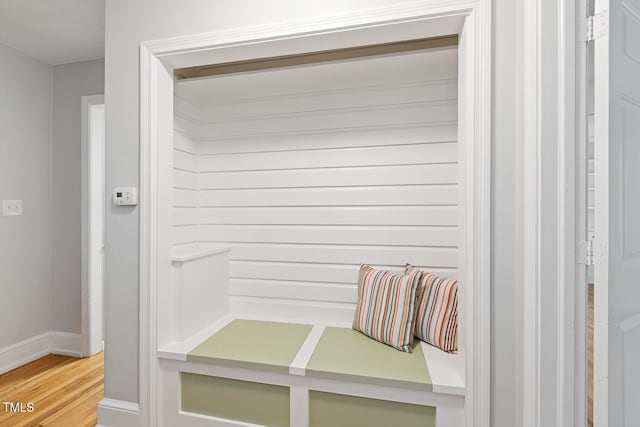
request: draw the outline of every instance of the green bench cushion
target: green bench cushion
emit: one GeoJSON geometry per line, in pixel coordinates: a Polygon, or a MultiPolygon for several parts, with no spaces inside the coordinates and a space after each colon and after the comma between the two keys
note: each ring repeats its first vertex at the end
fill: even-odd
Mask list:
{"type": "Polygon", "coordinates": [[[312,329],[312,325],[240,319],[235,319],[219,331],[203,342],[190,352],[187,356],[188,361],[244,368],[265,370],[275,372],[288,373],[290,365],[312,329]]]}
{"type": "Polygon", "coordinates": [[[413,353],[405,353],[378,342],[356,331],[346,328],[326,327],[306,368],[306,375],[312,377],[325,378],[385,386],[393,386],[417,390],[432,391],[431,380],[420,345],[414,344],[413,353]]]}

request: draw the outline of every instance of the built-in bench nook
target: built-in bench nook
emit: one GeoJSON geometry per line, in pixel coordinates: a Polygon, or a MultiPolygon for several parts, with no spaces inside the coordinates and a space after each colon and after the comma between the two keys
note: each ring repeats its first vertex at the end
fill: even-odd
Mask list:
{"type": "MultiPolygon", "coordinates": [[[[170,253],[170,284],[158,288],[158,321],[159,391],[164,425],[187,427],[240,426],[287,426],[300,427],[369,426],[462,427],[465,419],[465,343],[458,354],[447,353],[416,338],[411,352],[405,352],[414,327],[402,329],[403,345],[387,346],[352,328],[359,297],[359,271],[361,264],[405,278],[405,264],[453,281],[461,280],[461,304],[465,304],[466,234],[465,144],[458,140],[458,66],[459,53],[456,46],[333,62],[175,82],[172,165],[171,236],[165,247],[170,253]]],[[[464,314],[460,336],[465,338],[464,314]]],[[[439,334],[452,340],[458,335],[439,334]]]]}
{"type": "Polygon", "coordinates": [[[183,339],[173,341],[159,350],[164,408],[169,425],[192,426],[293,426],[297,427],[346,426],[388,426],[399,422],[406,426],[439,427],[463,425],[464,393],[464,365],[460,355],[447,353],[416,339],[411,353],[402,352],[372,339],[352,329],[350,323],[309,321],[223,314],[227,289],[227,279],[220,275],[192,275],[188,273],[205,270],[223,272],[228,252],[219,247],[204,247],[198,246],[173,256],[174,291],[187,297],[175,299],[174,306],[181,315],[171,317],[181,319],[183,339]],[[193,327],[202,319],[202,314],[190,299],[195,297],[194,288],[219,310],[206,311],[218,317],[202,328],[193,327]],[[193,304],[196,310],[183,310],[185,304],[193,304]]]}

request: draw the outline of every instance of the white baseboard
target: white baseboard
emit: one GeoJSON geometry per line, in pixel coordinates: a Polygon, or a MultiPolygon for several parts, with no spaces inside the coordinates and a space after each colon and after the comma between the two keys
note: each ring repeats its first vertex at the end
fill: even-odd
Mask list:
{"type": "Polygon", "coordinates": [[[82,336],[78,334],[63,332],[51,331],[24,340],[0,349],[0,374],[7,372],[37,359],[51,353],[76,357],[82,357],[82,336]]]}
{"type": "Polygon", "coordinates": [[[98,403],[98,422],[96,427],[138,427],[140,423],[140,417],[139,404],[127,401],[123,401],[114,399],[105,398],[98,403]]]}
{"type": "Polygon", "coordinates": [[[51,341],[49,332],[48,332],[24,340],[0,349],[0,374],[2,374],[46,355],[50,353],[51,341]]]}
{"type": "Polygon", "coordinates": [[[82,346],[82,336],[81,334],[54,331],[50,332],[51,340],[51,346],[50,353],[76,357],[83,357],[82,346]]]}

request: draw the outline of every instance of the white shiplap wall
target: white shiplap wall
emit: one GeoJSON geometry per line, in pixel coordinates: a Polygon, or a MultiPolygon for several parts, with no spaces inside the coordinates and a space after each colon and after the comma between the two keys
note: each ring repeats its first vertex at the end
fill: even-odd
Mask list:
{"type": "Polygon", "coordinates": [[[173,241],[177,245],[194,243],[198,241],[197,228],[198,179],[197,166],[197,157],[199,138],[199,108],[193,101],[181,96],[174,96],[174,148],[173,153],[174,165],[173,174],[174,190],[173,194],[174,214],[173,241]]]}
{"type": "Polygon", "coordinates": [[[453,49],[431,52],[276,71],[183,83],[177,85],[191,96],[200,96],[198,109],[190,109],[179,97],[176,102],[176,187],[176,243],[193,240],[230,246],[230,300],[232,310],[260,313],[351,320],[356,296],[357,273],[360,262],[399,270],[407,261],[456,278],[458,258],[457,50],[453,49]],[[193,223],[197,223],[197,237],[191,237],[193,223]],[[192,132],[192,123],[200,123],[192,132]]]}

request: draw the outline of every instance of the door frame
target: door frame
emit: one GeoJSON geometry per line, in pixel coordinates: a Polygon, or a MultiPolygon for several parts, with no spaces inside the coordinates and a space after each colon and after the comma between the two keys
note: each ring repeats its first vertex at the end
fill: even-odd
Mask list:
{"type": "Polygon", "coordinates": [[[91,345],[90,314],[88,301],[90,294],[90,259],[89,255],[90,243],[90,231],[93,227],[90,216],[90,191],[91,185],[90,181],[91,135],[92,128],[91,123],[91,109],[97,106],[105,104],[104,94],[99,94],[95,95],[81,96],[81,316],[82,354],[84,358],[95,352],[91,345]]]}
{"type": "Polygon", "coordinates": [[[141,43],[140,54],[140,293],[139,403],[142,426],[157,425],[158,391],[157,377],[158,363],[156,353],[160,331],[157,327],[157,306],[158,290],[168,287],[171,240],[171,194],[173,123],[173,69],[239,60],[325,50],[376,43],[459,34],[460,78],[459,109],[460,169],[463,173],[460,202],[467,210],[460,223],[464,238],[461,244],[461,277],[465,285],[461,299],[461,316],[465,325],[461,330],[461,347],[464,351],[466,366],[466,383],[465,410],[466,426],[490,426],[490,229],[491,141],[491,0],[456,0],[447,2],[424,0],[335,16],[250,27],[141,43]]]}
{"type": "Polygon", "coordinates": [[[585,307],[579,307],[584,296],[586,248],[578,228],[586,222],[581,206],[585,199],[586,181],[581,176],[583,154],[579,145],[586,141],[585,53],[586,49],[586,0],[559,2],[552,0],[531,0],[524,3],[518,14],[518,23],[523,37],[517,42],[518,86],[522,90],[516,102],[519,107],[516,134],[521,147],[518,156],[518,169],[523,171],[516,176],[522,207],[518,232],[520,240],[516,242],[521,248],[516,276],[522,284],[521,297],[522,323],[519,329],[522,337],[520,376],[517,380],[522,382],[522,393],[519,398],[521,410],[517,412],[517,420],[523,427],[586,425],[586,371],[586,326],[585,307]]]}

